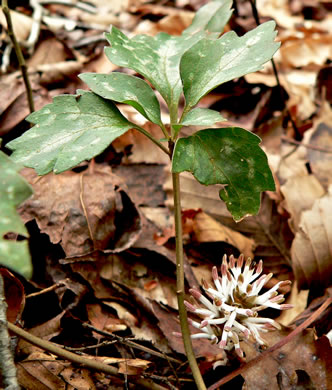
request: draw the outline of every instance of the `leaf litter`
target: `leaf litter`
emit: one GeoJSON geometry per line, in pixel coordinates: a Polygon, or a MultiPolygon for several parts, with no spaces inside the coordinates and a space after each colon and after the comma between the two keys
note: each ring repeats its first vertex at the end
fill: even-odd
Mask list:
{"type": "MultiPolygon", "coordinates": [[[[27,168],[22,173],[34,190],[34,195],[18,209],[30,233],[31,250],[35,273],[33,281],[22,280],[26,297],[16,275],[6,276],[6,290],[14,292],[8,300],[10,321],[24,321],[31,333],[116,366],[127,376],[127,382],[135,387],[135,378],[143,373],[166,388],[193,388],[183,353],[182,342],[172,334],[178,330],[175,278],[175,257],[169,170],[167,158],[133,130],[120,137],[88,166],[84,161],[75,171],[39,177],[27,168]],[[129,347],[127,342],[136,342],[136,348],[129,347]],[[146,179],[160,175],[161,179],[146,179]]],[[[276,20],[281,50],[275,56],[282,92],[278,89],[270,63],[260,71],[223,85],[202,99],[200,108],[216,110],[235,127],[243,125],[260,136],[276,179],[277,192],[264,194],[259,214],[235,224],[218,195],[220,185],[204,188],[187,174],[182,175],[182,208],[187,218],[185,222],[186,261],[185,272],[187,287],[196,287],[201,277],[207,278],[213,265],[218,265],[223,253],[245,253],[257,260],[264,259],[265,272],[273,272],[277,277],[267,289],[280,280],[293,279],[304,294],[292,292],[292,303],[306,310],[295,318],[286,321],[290,327],[269,334],[270,346],[286,335],[327,298],[323,295],[331,280],[331,155],[330,106],[331,16],[327,11],[329,2],[269,1],[260,0],[256,3],[261,20],[276,20]]],[[[43,29],[34,48],[27,50],[38,109],[60,93],[73,93],[83,85],[77,77],[78,72],[108,73],[119,69],[108,61],[102,51],[106,43],[102,35],[111,23],[128,34],[143,33],[152,36],[161,31],[178,36],[191,22],[193,13],[203,2],[176,1],[175,6],[131,0],[106,4],[91,0],[88,8],[70,7],[59,4],[45,5],[51,18],[43,20],[43,29]]],[[[258,389],[295,387],[325,389],[331,374],[330,348],[323,339],[330,328],[330,309],[326,309],[323,316],[311,325],[314,330],[304,331],[261,363],[245,372],[235,388],[258,389]]],[[[27,389],[86,388],[123,388],[123,379],[83,369],[20,340],[17,350],[18,381],[27,389]]],[[[17,65],[11,57],[7,74],[1,74],[1,134],[5,144],[27,127],[23,120],[28,113],[23,84],[17,72],[17,65]]],[[[225,366],[212,370],[213,363],[223,357],[220,349],[201,340],[194,343],[202,373],[215,382],[244,362],[230,360],[225,366]]],[[[232,27],[241,36],[256,25],[248,2],[236,2],[237,8],[232,19],[232,27]]],[[[20,7],[13,16],[20,39],[27,39],[32,24],[31,9],[20,7]]],[[[129,120],[138,121],[149,131],[154,131],[141,115],[123,106],[120,110],[129,120]]],[[[262,352],[244,343],[247,361],[262,352]]],[[[190,126],[184,130],[190,136],[192,131],[190,126]]]]}

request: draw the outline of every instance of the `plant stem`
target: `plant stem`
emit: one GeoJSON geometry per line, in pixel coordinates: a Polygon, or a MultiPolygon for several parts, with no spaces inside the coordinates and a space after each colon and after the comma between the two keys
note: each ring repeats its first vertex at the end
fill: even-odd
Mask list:
{"type": "Polygon", "coordinates": [[[181,329],[183,341],[186,354],[196,385],[199,390],[206,390],[206,388],[194,354],[191,341],[186,309],[184,303],[185,286],[184,285],[184,272],[183,249],[182,226],[181,206],[180,199],[180,173],[172,173],[174,204],[174,214],[176,238],[176,265],[177,287],[177,298],[181,329]]]}
{"type": "Polygon", "coordinates": [[[7,24],[8,35],[12,42],[18,60],[25,86],[26,90],[29,107],[31,114],[34,110],[34,104],[31,85],[29,79],[28,75],[27,66],[19,44],[16,38],[10,13],[8,6],[7,0],[2,0],[2,10],[5,16],[7,24]]]}
{"type": "Polygon", "coordinates": [[[154,137],[147,131],[143,128],[135,124],[133,127],[137,130],[143,134],[147,137],[155,144],[161,149],[168,155],[170,156],[170,153],[167,147],[165,146],[154,137]]]}

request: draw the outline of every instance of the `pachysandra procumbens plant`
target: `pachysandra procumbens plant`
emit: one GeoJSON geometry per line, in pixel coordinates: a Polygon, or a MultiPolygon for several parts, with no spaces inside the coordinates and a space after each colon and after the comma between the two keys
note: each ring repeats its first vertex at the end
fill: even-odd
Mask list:
{"type": "Polygon", "coordinates": [[[209,3],[198,11],[191,25],[178,37],[161,32],[155,36],[139,35],[130,38],[115,27],[105,36],[110,45],[104,50],[112,64],[133,70],[142,77],[133,76],[119,71],[108,74],[83,73],[79,76],[89,87],[90,91],[78,90],[76,95],[60,95],[42,109],[28,116],[27,120],[36,125],[20,137],[5,145],[13,151],[12,158],[28,167],[33,167],[41,176],[50,172],[60,173],[96,156],[108,147],[115,139],[131,129],[136,129],[146,135],[171,158],[174,189],[178,265],[177,272],[180,317],[182,329],[186,326],[186,316],[182,313],[184,288],[183,280],[180,202],[179,197],[179,172],[190,171],[198,181],[204,185],[221,184],[220,196],[236,221],[259,212],[261,191],[274,190],[274,181],[264,152],[259,146],[260,138],[250,132],[238,127],[209,128],[197,131],[188,137],[180,137],[182,126],[211,126],[225,119],[217,111],[196,107],[200,100],[220,84],[261,69],[264,63],[270,60],[280,45],[275,42],[275,25],[273,21],[267,22],[240,37],[233,31],[221,34],[231,15],[231,0],[217,0],[209,3]],[[143,128],[127,119],[115,103],[127,104],[133,107],[148,120],[160,127],[160,139],[156,139],[143,128]],[[170,122],[168,127],[161,119],[160,105],[155,92],[159,93],[168,106],[170,122]],[[184,106],[180,106],[181,96],[184,96],[184,106]]]}

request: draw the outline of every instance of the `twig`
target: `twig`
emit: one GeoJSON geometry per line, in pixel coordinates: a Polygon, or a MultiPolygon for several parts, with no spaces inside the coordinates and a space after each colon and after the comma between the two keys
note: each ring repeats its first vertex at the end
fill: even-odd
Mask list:
{"type": "Polygon", "coordinates": [[[210,390],[214,390],[246,371],[252,367],[256,365],[261,361],[266,358],[275,351],[290,342],[294,337],[300,333],[319,317],[322,312],[332,303],[332,297],[330,297],[305,321],[299,326],[289,334],[277,343],[262,353],[257,357],[253,359],[246,364],[240,367],[214,384],[207,389],[210,390]]]}
{"type": "MultiPolygon", "coordinates": [[[[65,350],[57,345],[48,341],[44,340],[29,333],[11,323],[8,322],[8,329],[20,337],[32,344],[37,346],[58,356],[62,358],[96,371],[103,372],[107,374],[114,375],[121,375],[116,368],[95,360],[90,359],[73,353],[65,350]]],[[[135,379],[135,383],[147,389],[156,390],[165,390],[164,387],[145,379],[141,378],[135,379]]]]}
{"type": "Polygon", "coordinates": [[[106,337],[112,338],[128,346],[142,351],[163,359],[165,359],[178,364],[181,364],[182,362],[178,360],[171,357],[165,356],[163,354],[153,350],[149,348],[138,344],[130,340],[128,340],[122,337],[115,334],[111,333],[98,329],[91,325],[83,322],[82,326],[90,329],[97,333],[98,333],[106,337]]]}
{"type": "Polygon", "coordinates": [[[321,147],[309,144],[306,144],[296,140],[290,138],[282,134],[281,139],[282,140],[291,144],[297,145],[305,147],[309,149],[320,151],[326,153],[332,153],[332,149],[328,149],[321,147]]]}
{"type": "MultiPolygon", "coordinates": [[[[302,139],[302,136],[298,129],[296,124],[292,117],[292,116],[287,106],[286,101],[285,103],[285,107],[287,114],[288,118],[292,124],[295,135],[295,139],[299,140],[302,139]]],[[[275,77],[279,92],[280,98],[280,99],[284,101],[281,84],[280,81],[277,69],[274,59],[272,57],[271,62],[272,66],[275,77]]],[[[256,0],[249,0],[249,1],[251,5],[253,16],[255,20],[257,26],[261,25],[260,24],[260,21],[258,11],[256,5],[256,0]]]]}
{"type": "Polygon", "coordinates": [[[7,0],[2,0],[2,9],[6,19],[7,23],[8,36],[11,40],[18,60],[25,86],[26,90],[27,96],[30,112],[34,112],[34,104],[31,85],[29,79],[27,70],[27,66],[19,44],[16,38],[14,31],[11,17],[10,12],[8,5],[7,0]]]}
{"type": "Polygon", "coordinates": [[[7,306],[5,299],[4,285],[4,281],[0,273],[0,385],[2,384],[1,388],[13,390],[19,390],[20,388],[17,380],[16,373],[16,369],[13,358],[11,353],[10,344],[10,340],[7,327],[7,320],[6,316],[7,306]]]}
{"type": "Polygon", "coordinates": [[[65,285],[65,282],[67,279],[64,281],[59,281],[59,282],[54,284],[51,286],[34,293],[32,293],[26,296],[26,299],[32,298],[49,292],[55,290],[60,287],[65,285]]]}

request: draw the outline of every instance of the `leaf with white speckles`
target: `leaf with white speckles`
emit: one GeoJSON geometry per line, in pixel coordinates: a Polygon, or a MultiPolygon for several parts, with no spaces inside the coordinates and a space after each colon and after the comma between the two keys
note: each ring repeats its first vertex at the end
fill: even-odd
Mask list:
{"type": "Polygon", "coordinates": [[[266,155],[259,146],[260,138],[246,130],[236,127],[200,130],[190,137],[179,139],[176,144],[173,157],[172,172],[190,171],[199,182],[205,185],[221,184],[225,186],[219,193],[221,199],[225,201],[228,209],[236,221],[241,220],[244,216],[257,214],[260,206],[260,195],[262,191],[275,189],[273,177],[269,168],[266,155]]]}
{"type": "Polygon", "coordinates": [[[186,126],[193,125],[208,126],[216,123],[217,122],[225,121],[226,119],[222,117],[219,112],[218,112],[214,110],[203,108],[194,108],[186,114],[183,118],[181,122],[182,125],[186,126]]]}
{"type": "Polygon", "coordinates": [[[14,151],[11,158],[27,167],[34,168],[40,176],[53,171],[59,173],[74,167],[84,160],[89,160],[104,151],[111,143],[115,139],[135,126],[126,119],[112,102],[107,101],[91,92],[80,91],[83,95],[61,95],[54,98],[52,103],[47,105],[40,110],[29,115],[27,120],[35,124],[33,128],[27,131],[20,137],[8,143],[6,147],[14,151]]]}
{"type": "Polygon", "coordinates": [[[32,194],[32,189],[22,177],[17,173],[20,169],[10,158],[0,151],[0,240],[0,264],[9,267],[27,277],[31,277],[32,269],[27,241],[19,241],[11,240],[5,238],[8,233],[14,233],[27,237],[28,233],[16,210],[17,206],[19,205],[32,194]]]}
{"type": "Polygon", "coordinates": [[[263,64],[270,60],[281,44],[274,41],[276,35],[275,26],[275,22],[270,21],[260,25],[240,38],[233,30],[223,35],[218,39],[203,38],[184,53],[181,60],[180,69],[186,103],[188,109],[196,105],[201,98],[216,87],[225,82],[252,72],[262,69],[263,64]]]}
{"type": "Polygon", "coordinates": [[[179,99],[182,92],[182,86],[179,69],[180,60],[183,53],[204,37],[209,36],[209,39],[216,38],[221,31],[231,15],[230,7],[232,2],[229,0],[219,0],[202,7],[197,13],[192,25],[179,36],[172,36],[164,32],[160,33],[155,36],[138,35],[130,39],[113,25],[111,32],[106,34],[107,39],[112,46],[104,50],[111,62],[119,66],[130,68],[142,75],[158,90],[165,100],[171,111],[177,108],[179,99]]]}
{"type": "Polygon", "coordinates": [[[143,80],[137,77],[118,72],[114,72],[110,74],[85,73],[78,76],[89,86],[89,87],[93,92],[106,99],[112,100],[116,102],[128,104],[132,106],[145,117],[149,120],[159,125],[161,124],[160,109],[159,103],[151,87],[143,80]]]}

